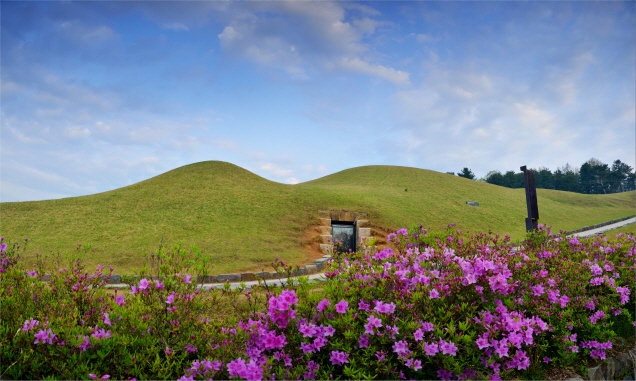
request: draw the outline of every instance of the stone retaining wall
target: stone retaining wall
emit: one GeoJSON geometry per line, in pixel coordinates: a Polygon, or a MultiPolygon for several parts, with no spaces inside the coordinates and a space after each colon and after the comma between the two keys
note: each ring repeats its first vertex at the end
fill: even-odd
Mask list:
{"type": "MultiPolygon", "coordinates": [[[[265,280],[287,278],[287,273],[267,272],[244,272],[242,273],[230,274],[208,275],[200,277],[197,277],[197,283],[202,283],[207,284],[211,283],[242,282],[255,281],[259,279],[263,279],[265,280]]],[[[324,255],[323,257],[319,258],[312,263],[299,268],[292,271],[292,276],[294,277],[315,274],[324,268],[331,255],[324,255]]],[[[112,275],[108,284],[122,284],[122,275],[112,275]]],[[[42,281],[50,281],[51,277],[50,274],[46,274],[39,278],[42,281]]],[[[152,280],[163,278],[161,277],[151,277],[152,280]]],[[[134,276],[134,278],[139,278],[138,276],[134,276]]]]}

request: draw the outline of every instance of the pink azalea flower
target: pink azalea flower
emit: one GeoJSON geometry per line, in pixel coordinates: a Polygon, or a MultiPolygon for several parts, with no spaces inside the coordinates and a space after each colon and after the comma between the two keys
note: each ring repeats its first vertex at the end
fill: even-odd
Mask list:
{"type": "Polygon", "coordinates": [[[313,345],[306,342],[301,342],[301,349],[305,354],[314,352],[314,347],[313,345]]]}
{"type": "Polygon", "coordinates": [[[439,347],[437,343],[429,343],[425,342],[424,345],[425,354],[428,356],[435,356],[439,351],[439,347]]]}
{"type": "Polygon", "coordinates": [[[106,311],[103,315],[103,320],[104,324],[109,325],[107,326],[112,326],[112,324],[109,318],[109,315],[106,311]]]}
{"type": "Polygon", "coordinates": [[[382,327],[382,320],[372,315],[369,315],[367,319],[367,324],[364,325],[365,329],[365,333],[373,335],[374,333],[373,327],[374,328],[378,328],[382,327]]]}
{"type": "Polygon", "coordinates": [[[344,364],[349,362],[348,360],[349,354],[346,353],[341,351],[332,351],[330,355],[330,360],[332,365],[344,365],[344,364]]]}
{"type": "Polygon", "coordinates": [[[458,349],[455,344],[451,342],[447,342],[443,340],[440,340],[439,345],[440,351],[441,349],[442,354],[446,354],[451,356],[455,356],[456,354],[457,349],[458,349]]]}
{"type": "Polygon", "coordinates": [[[92,347],[90,344],[89,338],[88,336],[84,336],[83,338],[83,342],[77,347],[80,349],[80,353],[81,353],[86,350],[91,348],[92,347]]]}
{"type": "Polygon", "coordinates": [[[541,296],[544,292],[544,287],[541,285],[537,285],[532,287],[532,295],[535,296],[541,296]]]}
{"type": "Polygon", "coordinates": [[[330,300],[324,299],[320,301],[317,306],[318,311],[321,312],[327,309],[331,304],[330,300]]]}
{"type": "Polygon", "coordinates": [[[326,326],[321,326],[322,328],[322,334],[326,337],[331,337],[335,333],[335,329],[330,325],[326,326]]]}
{"type": "Polygon", "coordinates": [[[92,335],[91,333],[91,337],[93,337],[97,339],[104,339],[111,338],[112,336],[110,331],[106,331],[105,329],[98,329],[97,326],[96,326],[92,335]]]}
{"type": "Polygon", "coordinates": [[[126,305],[125,304],[125,296],[123,295],[118,295],[117,297],[116,295],[115,302],[120,306],[126,305]]]}
{"type": "Polygon", "coordinates": [[[236,358],[238,359],[233,360],[226,365],[228,372],[230,377],[241,377],[241,375],[245,372],[246,368],[246,364],[245,360],[241,358],[236,358]]]}
{"type": "Polygon", "coordinates": [[[593,264],[590,269],[593,276],[598,276],[602,274],[603,273],[603,269],[597,264],[593,264]]]}
{"type": "Polygon", "coordinates": [[[400,357],[404,357],[408,356],[411,352],[408,347],[408,343],[405,341],[402,340],[395,342],[393,346],[393,352],[397,354],[400,357]]]}
{"type": "Polygon", "coordinates": [[[341,313],[339,314],[344,314],[347,312],[348,308],[348,302],[344,300],[341,300],[340,302],[336,304],[336,312],[341,313]]]}
{"type": "Polygon", "coordinates": [[[318,337],[314,339],[314,341],[313,345],[316,351],[318,351],[327,344],[327,340],[323,337],[318,337]]]}
{"type": "Polygon", "coordinates": [[[39,321],[31,318],[32,319],[26,320],[25,320],[22,330],[26,332],[31,330],[38,326],[39,326],[39,321]]]}
{"type": "Polygon", "coordinates": [[[490,347],[490,345],[489,340],[484,336],[480,336],[476,341],[476,343],[479,349],[483,349],[489,347],[490,347]]]}
{"type": "Polygon", "coordinates": [[[150,285],[149,281],[145,278],[144,278],[140,280],[138,285],[138,289],[142,291],[146,290],[149,286],[150,285]]]}
{"type": "Polygon", "coordinates": [[[424,336],[423,332],[421,328],[420,328],[416,330],[413,335],[416,342],[417,341],[422,341],[424,336]]]}
{"type": "Polygon", "coordinates": [[[56,336],[50,328],[45,331],[46,330],[41,330],[34,334],[35,339],[36,339],[33,344],[39,344],[39,343],[52,345],[53,344],[53,340],[54,338],[55,340],[56,336]]]}
{"type": "Polygon", "coordinates": [[[313,337],[317,335],[318,331],[317,327],[313,324],[309,323],[311,324],[300,323],[299,328],[299,332],[302,333],[303,337],[313,337]]]}
{"type": "Polygon", "coordinates": [[[421,360],[411,358],[406,361],[405,365],[410,368],[416,371],[422,369],[421,360]]]}
{"type": "Polygon", "coordinates": [[[183,282],[187,284],[191,284],[191,279],[192,279],[191,275],[187,274],[186,274],[184,279],[183,282]]]}
{"type": "Polygon", "coordinates": [[[392,302],[388,303],[384,303],[381,301],[377,300],[373,302],[375,302],[375,306],[374,310],[379,313],[387,314],[391,314],[395,311],[396,305],[392,302]]]}
{"type": "Polygon", "coordinates": [[[495,348],[495,354],[497,354],[500,358],[507,357],[508,355],[508,348],[509,350],[507,338],[506,340],[505,338],[499,341],[493,340],[493,345],[495,348]]]}
{"type": "Polygon", "coordinates": [[[431,323],[427,322],[423,322],[421,326],[421,329],[425,332],[430,332],[434,330],[434,325],[431,323]]]}
{"type": "Polygon", "coordinates": [[[370,305],[365,302],[363,301],[365,300],[360,300],[358,306],[358,310],[366,311],[370,311],[369,310],[370,305]]]}

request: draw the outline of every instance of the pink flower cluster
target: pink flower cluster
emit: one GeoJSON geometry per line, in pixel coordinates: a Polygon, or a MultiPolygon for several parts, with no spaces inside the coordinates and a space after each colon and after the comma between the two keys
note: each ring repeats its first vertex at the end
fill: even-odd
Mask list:
{"type": "Polygon", "coordinates": [[[239,377],[246,380],[261,380],[263,377],[263,371],[261,367],[253,359],[248,362],[241,358],[237,358],[226,365],[230,377],[239,377]]]}
{"type": "Polygon", "coordinates": [[[331,325],[322,325],[318,326],[312,323],[307,323],[305,320],[298,323],[298,332],[301,333],[303,338],[314,339],[310,342],[302,341],[300,344],[301,350],[305,353],[314,353],[320,351],[328,342],[327,336],[328,337],[334,336],[335,330],[331,325]]]}
{"type": "Polygon", "coordinates": [[[295,311],[292,307],[298,303],[298,299],[294,291],[288,290],[283,290],[279,297],[272,296],[269,300],[269,306],[268,313],[273,322],[278,325],[279,328],[285,328],[290,320],[295,318],[295,311]]]}
{"type": "MultiPolygon", "coordinates": [[[[512,245],[498,244],[491,246],[487,240],[471,242],[471,246],[462,248],[463,240],[450,235],[426,247],[414,241],[417,235],[402,229],[389,237],[399,250],[364,251],[331,263],[328,282],[338,282],[337,291],[311,306],[300,305],[294,291],[284,289],[279,296],[269,296],[267,312],[238,325],[249,336],[244,354],[226,365],[229,376],[248,379],[285,377],[285,368],[304,367],[302,377],[315,378],[319,360],[336,374],[342,368],[355,369],[358,355],[371,355],[376,362],[392,361],[391,368],[377,366],[387,372],[382,377],[397,378],[417,377],[434,371],[442,379],[473,379],[486,376],[496,380],[502,372],[528,370],[531,363],[529,348],[538,348],[538,337],[554,330],[567,308],[577,315],[561,327],[571,331],[563,340],[550,341],[551,349],[579,353],[579,345],[594,358],[604,358],[608,343],[598,343],[584,326],[577,326],[579,337],[573,331],[578,321],[587,317],[594,324],[607,317],[604,311],[621,312],[607,301],[629,302],[630,288],[623,286],[618,272],[624,270],[600,256],[577,262],[566,257],[561,251],[581,252],[590,245],[576,238],[565,240],[558,237],[550,238],[549,245],[536,251],[512,250],[512,245]],[[441,356],[472,357],[481,359],[480,364],[469,364],[457,373],[439,367],[443,362],[441,356]],[[573,287],[567,271],[586,276],[585,281],[617,292],[581,294],[581,287],[573,287]],[[443,320],[435,325],[422,319],[431,320],[431,314],[443,320]],[[468,334],[477,339],[467,340],[468,334]]],[[[552,363],[552,359],[540,351],[532,356],[539,365],[552,363]]],[[[591,252],[612,253],[612,248],[591,252]]]]}
{"type": "Polygon", "coordinates": [[[193,381],[198,375],[204,378],[211,379],[215,376],[217,372],[221,371],[223,367],[222,361],[218,360],[210,361],[209,359],[205,359],[201,361],[197,360],[193,361],[192,365],[187,371],[185,375],[178,380],[181,381],[193,381]]]}
{"type": "Polygon", "coordinates": [[[609,341],[602,343],[595,341],[585,341],[580,343],[581,348],[590,349],[590,357],[597,358],[603,361],[606,357],[606,350],[612,348],[612,343],[609,341]]]}
{"type": "Polygon", "coordinates": [[[50,328],[49,328],[45,331],[46,330],[41,330],[34,334],[35,340],[32,344],[40,344],[38,343],[51,345],[53,344],[53,340],[56,339],[56,335],[54,334],[50,328]]]}

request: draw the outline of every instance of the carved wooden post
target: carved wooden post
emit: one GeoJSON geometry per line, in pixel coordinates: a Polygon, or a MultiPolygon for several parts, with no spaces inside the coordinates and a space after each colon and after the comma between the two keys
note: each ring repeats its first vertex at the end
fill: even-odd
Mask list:
{"type": "Polygon", "coordinates": [[[534,229],[538,229],[538,222],[539,216],[537,198],[535,180],[534,174],[531,170],[527,170],[526,165],[519,168],[524,172],[525,186],[526,199],[528,216],[526,219],[526,229],[528,232],[534,229]]]}

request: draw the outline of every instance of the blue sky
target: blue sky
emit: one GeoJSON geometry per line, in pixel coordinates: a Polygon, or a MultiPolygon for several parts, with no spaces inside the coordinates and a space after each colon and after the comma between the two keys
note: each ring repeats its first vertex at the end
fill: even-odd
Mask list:
{"type": "Polygon", "coordinates": [[[519,170],[520,166],[557,168],[568,163],[576,167],[593,157],[611,165],[616,158],[636,167],[635,2],[168,2],[1,2],[1,60],[0,201],[26,201],[92,194],[125,186],[187,164],[207,160],[228,161],[281,184],[303,182],[352,167],[367,165],[395,165],[456,172],[467,166],[480,178],[492,170],[519,170]]]}

